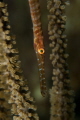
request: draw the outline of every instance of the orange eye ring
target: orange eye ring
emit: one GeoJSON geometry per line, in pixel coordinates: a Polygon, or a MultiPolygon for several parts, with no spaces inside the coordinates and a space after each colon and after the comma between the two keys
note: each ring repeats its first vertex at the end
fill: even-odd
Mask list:
{"type": "Polygon", "coordinates": [[[40,54],[44,54],[44,52],[45,52],[43,48],[39,48],[41,49],[38,49],[38,53],[40,54]]]}

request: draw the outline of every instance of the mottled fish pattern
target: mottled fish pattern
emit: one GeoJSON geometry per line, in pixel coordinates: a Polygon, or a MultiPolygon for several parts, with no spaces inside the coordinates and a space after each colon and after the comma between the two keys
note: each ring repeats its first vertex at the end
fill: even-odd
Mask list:
{"type": "Polygon", "coordinates": [[[45,50],[43,41],[44,39],[42,29],[41,20],[40,5],[39,0],[28,0],[29,2],[31,16],[33,25],[33,29],[34,39],[34,48],[37,56],[38,64],[39,71],[40,81],[40,87],[42,96],[45,96],[46,94],[46,86],[45,75],[44,62],[45,50]]]}

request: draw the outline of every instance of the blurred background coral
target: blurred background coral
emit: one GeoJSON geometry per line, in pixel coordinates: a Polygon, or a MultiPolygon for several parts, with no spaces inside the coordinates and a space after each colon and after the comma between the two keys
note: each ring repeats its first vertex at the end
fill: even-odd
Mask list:
{"type": "MultiPolygon", "coordinates": [[[[33,46],[33,31],[32,22],[31,20],[29,7],[28,0],[4,0],[4,2],[8,4],[9,19],[10,21],[11,28],[12,34],[15,34],[16,36],[17,46],[19,50],[20,59],[22,62],[22,67],[25,78],[27,78],[28,82],[31,92],[32,95],[35,99],[39,115],[41,120],[45,120],[43,119],[49,120],[50,114],[50,110],[49,95],[45,98],[42,97],[40,93],[39,82],[38,67],[37,63],[36,56],[33,46]]],[[[67,21],[65,34],[67,34],[68,42],[68,46],[67,50],[69,54],[68,62],[69,66],[71,82],[71,84],[76,94],[75,98],[76,106],[75,113],[76,111],[76,120],[80,120],[80,0],[70,0],[71,4],[70,6],[66,7],[66,9],[67,21]]],[[[51,53],[51,49],[49,47],[50,40],[48,38],[47,26],[48,22],[47,18],[48,12],[46,5],[47,7],[47,0],[40,0],[41,6],[42,21],[44,37],[45,39],[45,47],[46,51],[45,60],[46,76],[47,86],[48,91],[51,87],[52,82],[51,78],[52,74],[52,69],[51,62],[49,59],[49,54],[51,53]]]]}

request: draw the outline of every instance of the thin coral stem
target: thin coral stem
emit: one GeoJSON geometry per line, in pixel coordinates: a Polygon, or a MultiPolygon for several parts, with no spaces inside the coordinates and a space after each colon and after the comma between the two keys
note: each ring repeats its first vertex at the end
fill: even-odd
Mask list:
{"type": "Polygon", "coordinates": [[[52,53],[50,55],[50,59],[52,60],[53,70],[53,78],[52,76],[53,84],[51,91],[50,89],[50,93],[51,111],[51,120],[74,120],[74,111],[75,105],[73,101],[74,101],[73,95],[74,97],[74,91],[71,89],[70,84],[69,71],[67,61],[68,56],[69,56],[66,52],[67,44],[67,40],[66,35],[64,35],[66,20],[65,9],[66,5],[69,5],[69,2],[66,0],[48,0],[48,4],[47,7],[49,11],[48,19],[49,21],[48,28],[49,38],[51,41],[50,46],[52,49],[52,53]]]}
{"type": "MultiPolygon", "coordinates": [[[[6,96],[1,92],[2,91],[6,93],[10,93],[10,97],[8,101],[12,106],[12,108],[10,108],[12,113],[11,115],[12,115],[14,120],[39,120],[39,118],[36,112],[36,106],[34,105],[34,101],[30,94],[29,88],[27,84],[27,80],[23,77],[23,75],[20,64],[21,62],[20,60],[19,62],[19,57],[18,53],[19,53],[17,49],[15,49],[15,46],[16,42],[14,38],[14,35],[12,38],[10,31],[10,27],[8,19],[7,5],[5,3],[1,2],[0,3],[0,73],[1,73],[0,77],[1,83],[5,83],[8,87],[6,91],[4,87],[4,86],[0,89],[1,96],[3,95],[4,96],[2,99],[2,101],[7,100],[6,96]],[[3,98],[5,97],[5,99],[3,99],[3,98]]],[[[5,119],[9,120],[8,117],[8,104],[6,108],[6,104],[2,104],[5,106],[5,109],[1,109],[0,107],[1,112],[0,113],[0,120],[7,120],[5,119]],[[3,112],[4,114],[1,113],[3,112]],[[7,107],[7,111],[6,109],[7,107]],[[3,119],[2,118],[3,116],[3,119]]],[[[0,99],[1,102],[1,97],[0,99]]]]}

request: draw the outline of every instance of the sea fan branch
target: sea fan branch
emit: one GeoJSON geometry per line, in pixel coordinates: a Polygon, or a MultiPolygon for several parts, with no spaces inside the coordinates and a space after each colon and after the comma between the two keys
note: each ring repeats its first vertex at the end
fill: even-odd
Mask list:
{"type": "Polygon", "coordinates": [[[70,82],[68,66],[67,62],[66,62],[68,55],[66,52],[67,42],[66,35],[64,35],[66,20],[65,9],[66,5],[69,5],[69,2],[66,0],[48,0],[47,9],[48,7],[49,13],[48,18],[49,22],[48,27],[49,34],[49,38],[51,41],[50,46],[52,49],[52,54],[50,54],[50,59],[52,60],[53,70],[53,78],[52,76],[53,84],[51,91],[50,89],[50,93],[51,111],[51,120],[74,120],[74,112],[75,104],[73,103],[74,99],[73,100],[74,92],[70,87],[70,82]]]}
{"type": "MultiPolygon", "coordinates": [[[[11,97],[10,95],[9,103],[12,104],[12,111],[13,119],[16,120],[37,120],[39,119],[38,116],[36,112],[36,107],[34,105],[34,101],[30,94],[30,93],[27,83],[26,79],[24,78],[22,72],[19,59],[18,50],[14,48],[14,44],[16,44],[16,42],[12,36],[11,38],[10,30],[10,26],[8,21],[8,17],[7,6],[4,2],[0,2],[0,68],[2,80],[1,82],[3,82],[3,79],[6,78],[5,80],[6,80],[5,82],[8,86],[8,92],[9,90],[11,97]]],[[[4,89],[4,87],[1,88],[4,89]]],[[[1,120],[3,120],[2,118],[1,120]]]]}

